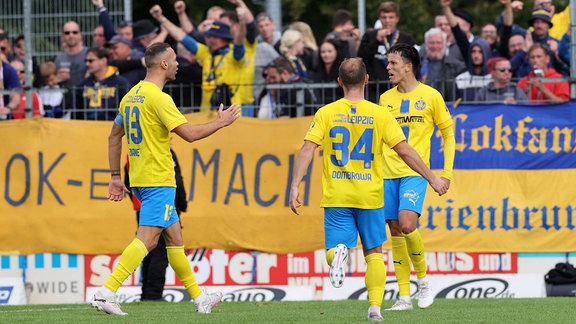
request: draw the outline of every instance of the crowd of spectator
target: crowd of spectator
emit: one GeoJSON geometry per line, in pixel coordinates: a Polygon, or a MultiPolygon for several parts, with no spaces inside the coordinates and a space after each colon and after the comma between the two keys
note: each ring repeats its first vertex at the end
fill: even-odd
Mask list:
{"type": "Polygon", "coordinates": [[[170,35],[178,56],[179,70],[177,79],[165,90],[170,92],[178,105],[196,111],[210,110],[222,103],[241,105],[244,117],[275,118],[311,115],[321,106],[343,95],[337,84],[338,67],[345,58],[359,56],[365,62],[370,79],[367,89],[367,99],[376,101],[380,94],[394,85],[389,83],[387,51],[395,43],[406,43],[417,48],[420,54],[419,80],[439,90],[447,101],[459,101],[502,103],[557,103],[570,100],[569,84],[565,79],[569,74],[570,58],[569,7],[558,14],[551,0],[534,0],[534,6],[528,9],[522,1],[500,0],[502,14],[480,28],[480,35],[471,34],[476,18],[464,10],[452,7],[452,0],[438,0],[442,9],[424,35],[424,43],[419,45],[408,31],[398,29],[400,18],[399,3],[392,1],[381,2],[378,11],[379,19],[363,35],[354,25],[354,17],[347,9],[338,9],[333,16],[332,31],[318,42],[307,22],[294,21],[281,31],[267,12],[254,14],[242,0],[229,0],[230,8],[215,6],[208,9],[204,20],[196,24],[189,19],[185,1],[176,1],[172,8],[156,5],[150,9],[150,15],[131,24],[124,22],[114,25],[103,0],[91,0],[99,14],[99,25],[93,28],[90,47],[85,46],[81,27],[76,21],[68,21],[62,25],[61,43],[62,51],[50,61],[39,64],[33,59],[29,68],[24,65],[26,50],[24,36],[20,35],[11,40],[7,31],[0,29],[0,90],[14,90],[0,95],[0,119],[17,119],[26,117],[25,73],[28,68],[33,74],[31,116],[99,120],[113,120],[123,95],[146,75],[143,53],[150,44],[165,41],[170,35]],[[532,10],[529,21],[514,22],[514,13],[523,10],[532,10]],[[179,21],[172,22],[164,15],[164,10],[174,10],[179,21]]]}

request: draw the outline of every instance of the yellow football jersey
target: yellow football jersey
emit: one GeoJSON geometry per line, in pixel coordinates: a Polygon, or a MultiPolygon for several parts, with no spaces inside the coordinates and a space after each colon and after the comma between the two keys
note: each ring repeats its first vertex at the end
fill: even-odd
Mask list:
{"type": "Polygon", "coordinates": [[[322,180],[323,190],[322,207],[343,207],[369,209],[379,208],[383,206],[383,158],[382,151],[383,143],[392,147],[405,139],[401,129],[395,121],[392,115],[381,107],[366,100],[352,102],[346,99],[341,99],[319,109],[315,115],[314,120],[305,138],[319,145],[323,144],[323,176],[322,180]]]}
{"type": "MultiPolygon", "coordinates": [[[[418,153],[428,167],[430,164],[430,155],[431,137],[436,125],[440,130],[448,127],[452,127],[452,119],[444,100],[439,92],[435,89],[427,85],[420,83],[414,90],[408,93],[402,93],[398,91],[397,86],[389,90],[380,96],[379,104],[393,115],[398,123],[401,127],[407,139],[407,143],[413,147],[418,153]]],[[[413,170],[398,156],[396,152],[387,147],[383,148],[385,160],[384,169],[384,179],[392,179],[415,175],[419,177],[419,174],[413,170]]]]}
{"type": "Polygon", "coordinates": [[[171,138],[170,132],[175,128],[187,122],[187,120],[176,107],[172,98],[161,90],[156,84],[146,81],[139,81],[123,98],[120,104],[119,111],[123,118],[130,166],[129,173],[131,187],[142,187],[169,186],[176,187],[174,171],[174,163],[170,152],[171,138]]]}

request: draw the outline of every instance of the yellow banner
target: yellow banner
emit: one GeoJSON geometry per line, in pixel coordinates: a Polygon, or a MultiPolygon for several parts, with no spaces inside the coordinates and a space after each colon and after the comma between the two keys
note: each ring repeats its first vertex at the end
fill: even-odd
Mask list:
{"type": "MultiPolygon", "coordinates": [[[[310,251],[324,248],[322,210],[319,206],[321,194],[321,150],[318,151],[309,176],[302,185],[304,204],[301,217],[292,214],[287,205],[292,166],[312,117],[274,120],[243,119],[206,139],[190,144],[175,136],[173,146],[179,157],[189,201],[189,210],[181,216],[186,248],[203,247],[231,250],[257,250],[275,253],[284,253],[310,251]]],[[[90,254],[119,253],[133,238],[136,228],[135,214],[128,198],[119,204],[106,200],[108,182],[107,139],[112,122],[70,121],[51,119],[29,119],[0,122],[0,140],[2,144],[0,182],[0,251],[27,254],[46,252],[90,254]]],[[[573,238],[576,208],[574,184],[568,179],[576,179],[576,170],[514,171],[488,170],[455,170],[452,191],[445,197],[437,197],[430,188],[421,220],[421,229],[427,249],[433,251],[505,251],[509,252],[576,251],[576,242],[573,238]]],[[[208,113],[187,115],[191,123],[205,123],[215,116],[208,113]]]]}

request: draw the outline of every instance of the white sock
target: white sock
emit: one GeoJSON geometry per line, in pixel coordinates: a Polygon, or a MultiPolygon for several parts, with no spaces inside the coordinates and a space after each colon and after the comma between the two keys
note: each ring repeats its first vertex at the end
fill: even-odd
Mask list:
{"type": "Polygon", "coordinates": [[[427,284],[428,282],[428,281],[427,277],[424,277],[420,279],[417,279],[418,286],[420,286],[422,284],[427,284]]]}
{"type": "Polygon", "coordinates": [[[370,313],[375,313],[379,315],[381,315],[381,308],[377,306],[370,306],[368,310],[368,315],[372,314],[370,313]]]}
{"type": "Polygon", "coordinates": [[[117,295],[114,292],[107,288],[103,286],[99,289],[99,291],[105,298],[114,297],[117,295]]]}
{"type": "Polygon", "coordinates": [[[199,304],[203,302],[206,298],[206,294],[202,293],[202,295],[201,295],[195,299],[194,298],[194,303],[197,304],[199,304]]]}
{"type": "Polygon", "coordinates": [[[399,299],[405,302],[410,303],[411,303],[411,299],[410,296],[400,296],[399,299]]]}

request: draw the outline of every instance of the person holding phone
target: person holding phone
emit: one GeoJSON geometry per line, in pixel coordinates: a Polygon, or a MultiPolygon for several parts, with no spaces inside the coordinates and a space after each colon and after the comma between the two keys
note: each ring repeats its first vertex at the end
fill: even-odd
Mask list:
{"type": "Polygon", "coordinates": [[[518,87],[526,93],[531,103],[560,103],[568,101],[570,97],[569,83],[565,81],[553,82],[556,80],[548,80],[556,78],[560,79],[564,77],[553,68],[549,67],[550,59],[550,55],[545,45],[537,43],[530,47],[528,53],[530,65],[534,68],[528,75],[519,81],[518,87]]]}

